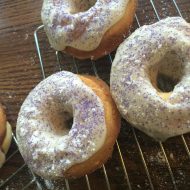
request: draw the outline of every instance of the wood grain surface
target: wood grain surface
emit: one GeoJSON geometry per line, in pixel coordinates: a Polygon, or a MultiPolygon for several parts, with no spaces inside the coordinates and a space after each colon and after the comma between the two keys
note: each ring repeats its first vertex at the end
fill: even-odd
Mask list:
{"type": "MultiPolygon", "coordinates": [[[[16,121],[19,109],[23,101],[29,92],[38,82],[42,80],[42,76],[38,58],[35,47],[33,34],[37,26],[41,25],[40,13],[42,4],[42,0],[0,0],[0,102],[5,106],[8,119],[14,128],[16,125],[16,121]]],[[[151,189],[150,183],[146,174],[140,153],[131,128],[127,123],[123,121],[123,126],[118,140],[124,160],[132,189],[151,189]]],[[[147,136],[136,130],[137,136],[148,167],[153,185],[155,189],[169,190],[174,188],[170,174],[168,170],[166,161],[159,145],[147,136]]],[[[164,143],[164,147],[175,178],[177,188],[183,190],[190,190],[190,159],[187,154],[181,137],[177,137],[171,139],[164,143]]],[[[18,173],[2,187],[0,189],[11,189],[20,190],[32,180],[32,175],[25,165],[18,151],[6,162],[6,163],[0,171],[0,186],[12,173],[16,172],[18,173]]],[[[112,190],[121,190],[130,188],[123,170],[117,147],[115,147],[113,158],[105,165],[112,190]]],[[[43,31],[39,35],[43,58],[45,66],[45,72],[47,76],[59,70],[56,60],[55,52],[50,47],[43,31]]],[[[153,9],[150,0],[139,0],[137,16],[141,25],[152,23],[158,21],[153,9]]],[[[154,0],[155,6],[159,13],[160,18],[164,18],[168,16],[177,16],[178,13],[172,0],[154,0]]],[[[103,190],[107,188],[105,177],[103,169],[102,168],[90,175],[89,178],[91,189],[103,190]]],[[[35,181],[26,189],[36,189],[41,186],[45,189],[66,189],[66,185],[65,180],[52,182],[37,178],[38,186],[35,181]]],[[[101,78],[109,82],[110,62],[109,57],[104,57],[94,63],[101,78]]],[[[184,18],[190,23],[190,0],[176,0],[184,18]]],[[[86,73],[94,75],[93,68],[89,60],[83,61],[75,60],[78,66],[79,73],[86,73]]],[[[85,178],[74,180],[69,180],[70,189],[75,190],[83,190],[88,189],[85,178]]],[[[73,59],[66,55],[62,55],[62,68],[76,73],[76,69],[73,65],[73,59]]],[[[13,142],[10,150],[8,156],[12,154],[17,148],[14,142],[13,142]]],[[[185,139],[190,147],[190,136],[185,134],[185,139]]],[[[131,32],[139,26],[135,20],[131,32]]],[[[114,52],[111,57],[114,58],[114,52]]]]}

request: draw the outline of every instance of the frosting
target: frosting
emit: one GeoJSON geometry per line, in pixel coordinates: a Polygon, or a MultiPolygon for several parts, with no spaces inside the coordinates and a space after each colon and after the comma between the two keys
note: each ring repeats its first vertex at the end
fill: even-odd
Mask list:
{"type": "Polygon", "coordinates": [[[93,50],[98,47],[104,34],[107,30],[121,19],[125,12],[129,0],[44,0],[41,14],[43,23],[50,42],[51,46],[57,50],[64,50],[68,46],[73,47],[80,50],[88,51],[93,50]]]}
{"type": "Polygon", "coordinates": [[[0,169],[2,167],[5,162],[5,155],[1,150],[0,148],[0,169]]]}
{"type": "Polygon", "coordinates": [[[11,144],[12,136],[12,128],[9,122],[7,122],[6,125],[6,134],[1,147],[3,152],[4,152],[6,155],[8,151],[11,144]]]}
{"type": "Polygon", "coordinates": [[[144,26],[138,29],[125,41],[119,47],[115,58],[113,64],[111,72],[111,92],[123,117],[136,127],[158,140],[164,140],[170,137],[190,132],[190,25],[183,19],[179,17],[171,17],[160,21],[152,25],[144,26]],[[159,94],[161,90],[154,87],[152,80],[157,77],[157,74],[165,75],[175,81],[174,89],[169,89],[170,93],[168,99],[164,100],[159,94]]]}
{"type": "Polygon", "coordinates": [[[42,176],[57,177],[63,176],[63,172],[75,164],[80,163],[86,160],[99,150],[105,141],[106,131],[105,117],[103,104],[99,98],[89,87],[84,84],[78,76],[69,72],[62,71],[51,76],[39,83],[30,93],[24,102],[19,113],[17,124],[17,138],[19,146],[19,149],[26,162],[33,171],[42,176]],[[73,117],[72,129],[68,130],[68,120],[72,118],[73,117]]]}

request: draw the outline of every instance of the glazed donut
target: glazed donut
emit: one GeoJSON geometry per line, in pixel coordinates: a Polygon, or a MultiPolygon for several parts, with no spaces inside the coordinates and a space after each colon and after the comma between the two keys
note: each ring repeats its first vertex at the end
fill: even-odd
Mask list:
{"type": "Polygon", "coordinates": [[[12,130],[10,125],[7,121],[6,119],[6,115],[2,105],[0,105],[0,168],[1,168],[5,161],[5,156],[7,153],[11,143],[12,135],[12,130]]]}
{"type": "Polygon", "coordinates": [[[161,141],[167,140],[167,138],[190,132],[190,24],[180,17],[169,17],[158,22],[152,25],[144,26],[136,30],[118,49],[111,70],[111,92],[118,108],[123,117],[133,125],[155,139],[161,141]]]}
{"type": "Polygon", "coordinates": [[[16,131],[19,149],[24,159],[31,169],[37,174],[48,179],[56,179],[61,177],[70,178],[74,178],[82,176],[93,171],[101,166],[111,155],[120,127],[120,117],[115,105],[111,97],[108,86],[102,81],[94,77],[76,75],[69,72],[63,71],[52,75],[37,85],[30,93],[24,102],[19,113],[16,131]],[[73,116],[73,123],[70,130],[68,124],[70,121],[73,116]]]}
{"type": "Polygon", "coordinates": [[[81,0],[63,0],[65,1],[57,0],[44,0],[41,15],[44,26],[50,43],[53,48],[60,51],[64,51],[78,58],[83,59],[89,58],[96,59],[105,55],[109,53],[115,49],[124,39],[132,23],[136,7],[136,0],[81,0]]]}

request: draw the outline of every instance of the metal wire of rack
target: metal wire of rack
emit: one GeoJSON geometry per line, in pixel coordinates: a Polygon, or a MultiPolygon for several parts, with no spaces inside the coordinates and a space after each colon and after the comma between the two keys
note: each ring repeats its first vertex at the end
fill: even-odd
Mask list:
{"type": "MultiPolygon", "coordinates": [[[[138,137],[136,133],[136,129],[132,127],[131,126],[132,130],[133,137],[137,146],[138,150],[145,171],[146,177],[147,175],[149,189],[153,190],[156,189],[152,180],[152,177],[147,163],[138,137]]],[[[127,170],[127,165],[125,161],[124,160],[123,154],[118,141],[116,141],[116,149],[119,156],[120,164],[122,168],[126,185],[126,189],[132,190],[133,189],[131,183],[128,171],[127,170]]],[[[34,33],[34,37],[36,46],[37,54],[38,52],[40,66],[43,79],[47,77],[45,72],[43,59],[39,42],[39,37],[38,35],[39,31],[43,30],[43,25],[42,25],[38,27],[34,33]]],[[[172,183],[173,186],[172,189],[177,190],[179,189],[176,182],[168,157],[163,144],[160,141],[158,144],[163,154],[172,183]]],[[[45,189],[42,187],[41,180],[28,168],[29,174],[30,172],[31,180],[21,188],[23,189],[21,190],[29,189],[33,189],[32,185],[35,184],[35,187],[40,190],[45,189]]],[[[10,181],[25,167],[27,167],[28,166],[24,163],[13,173],[1,183],[0,184],[0,189],[4,189],[6,188],[6,184],[10,181]]],[[[103,171],[104,176],[107,189],[107,190],[111,190],[111,187],[109,177],[107,173],[106,167],[107,166],[103,165],[101,170],[103,171]]],[[[190,160],[190,150],[184,135],[180,135],[182,136],[180,137],[182,141],[188,157],[190,160]]],[[[160,20],[159,12],[157,10],[154,0],[149,0],[157,20],[160,20]]],[[[55,53],[59,70],[61,71],[62,70],[61,63],[61,58],[60,60],[61,53],[57,51],[55,53]]],[[[179,16],[183,17],[182,13],[180,9],[176,0],[171,0],[179,16]]],[[[96,65],[94,61],[91,61],[91,66],[96,77],[100,77],[98,73],[96,65]]],[[[92,190],[91,182],[90,181],[88,175],[84,176],[86,182],[86,186],[88,190],[92,190]]],[[[78,65],[75,59],[73,58],[73,64],[76,73],[80,73],[78,67],[78,65]]],[[[17,148],[7,159],[6,162],[7,162],[16,155],[19,151],[17,148]]],[[[66,190],[71,190],[69,180],[65,179],[64,181],[66,190]]],[[[139,28],[141,25],[139,19],[137,15],[135,15],[135,20],[139,28]]],[[[110,54],[106,57],[108,58],[110,63],[112,63],[112,57],[110,54]]],[[[17,142],[14,132],[13,135],[13,140],[17,146],[17,142]]]]}

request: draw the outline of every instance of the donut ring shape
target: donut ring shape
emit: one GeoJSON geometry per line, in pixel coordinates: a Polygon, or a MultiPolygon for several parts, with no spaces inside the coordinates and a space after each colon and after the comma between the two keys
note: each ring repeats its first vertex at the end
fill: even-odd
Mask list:
{"type": "Polygon", "coordinates": [[[83,59],[89,58],[96,59],[107,54],[115,49],[124,39],[128,32],[133,20],[137,2],[134,0],[108,0],[90,0],[92,1],[83,0],[79,2],[75,0],[66,0],[62,1],[58,0],[44,0],[41,15],[44,26],[50,43],[53,48],[60,51],[64,51],[78,58],[83,59]]]}
{"type": "Polygon", "coordinates": [[[17,124],[17,138],[19,146],[19,149],[26,162],[33,171],[39,175],[46,178],[55,178],[64,177],[68,178],[73,177],[79,177],[93,171],[101,166],[110,156],[119,131],[120,122],[118,112],[109,92],[108,86],[100,80],[94,77],[80,76],[68,72],[62,71],[49,77],[37,85],[31,92],[24,102],[19,113],[17,124]],[[73,114],[73,124],[71,129],[66,128],[67,122],[72,116],[73,114]]]}
{"type": "Polygon", "coordinates": [[[117,51],[113,64],[111,72],[111,93],[122,116],[134,126],[157,140],[163,141],[170,137],[190,132],[190,25],[183,19],[179,17],[171,17],[160,21],[152,25],[144,26],[138,29],[125,41],[121,44],[117,51]],[[172,78],[178,77],[178,82],[170,92],[164,92],[160,90],[154,80],[158,77],[159,71],[172,78]]]}

